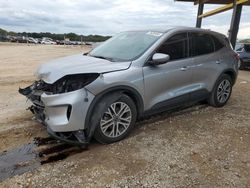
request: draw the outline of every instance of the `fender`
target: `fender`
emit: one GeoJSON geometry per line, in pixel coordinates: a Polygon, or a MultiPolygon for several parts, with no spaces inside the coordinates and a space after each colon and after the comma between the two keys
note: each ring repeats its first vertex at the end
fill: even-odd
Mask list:
{"type": "Polygon", "coordinates": [[[116,86],[103,91],[95,97],[91,104],[87,113],[85,121],[85,126],[86,124],[85,130],[87,134],[88,140],[90,140],[93,135],[95,128],[96,127],[90,127],[90,123],[91,115],[96,105],[101,99],[107,95],[111,95],[114,93],[126,94],[130,97],[131,97],[133,101],[134,101],[137,108],[137,117],[141,117],[144,111],[144,105],[143,100],[141,96],[138,91],[137,92],[134,88],[127,86],[124,85],[120,86],[116,86]]]}
{"type": "Polygon", "coordinates": [[[224,70],[219,77],[223,74],[227,74],[231,76],[233,82],[233,86],[236,82],[238,73],[233,69],[231,68],[227,68],[229,69],[224,70]]]}

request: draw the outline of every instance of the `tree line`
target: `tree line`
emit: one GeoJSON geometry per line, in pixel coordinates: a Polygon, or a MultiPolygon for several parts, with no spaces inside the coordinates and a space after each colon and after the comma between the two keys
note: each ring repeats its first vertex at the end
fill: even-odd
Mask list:
{"type": "Polygon", "coordinates": [[[0,40],[7,36],[7,35],[14,36],[23,36],[28,37],[39,38],[48,37],[53,39],[54,40],[63,40],[66,38],[70,39],[72,41],[81,41],[81,39],[85,42],[101,42],[106,40],[110,38],[110,36],[94,35],[80,35],[73,33],[59,34],[47,32],[39,32],[41,33],[33,32],[19,32],[7,31],[3,29],[0,28],[0,40]]]}
{"type": "MultiPolygon", "coordinates": [[[[3,29],[0,28],[0,41],[3,41],[7,35],[14,36],[26,36],[35,38],[39,38],[48,37],[53,39],[54,40],[65,40],[63,39],[68,38],[72,41],[81,41],[81,37],[84,42],[101,42],[106,40],[110,38],[111,36],[93,35],[80,35],[73,33],[59,34],[47,32],[42,32],[38,33],[34,32],[19,32],[7,31],[3,29]]],[[[237,42],[244,43],[250,43],[250,39],[242,39],[244,40],[240,40],[237,42]]]]}

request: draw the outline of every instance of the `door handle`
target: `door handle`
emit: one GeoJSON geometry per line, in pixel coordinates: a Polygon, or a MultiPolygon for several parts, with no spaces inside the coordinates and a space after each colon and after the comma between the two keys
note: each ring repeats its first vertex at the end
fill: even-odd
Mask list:
{"type": "Polygon", "coordinates": [[[221,60],[218,60],[214,63],[219,64],[221,63],[221,60]]]}
{"type": "Polygon", "coordinates": [[[189,68],[186,66],[183,67],[179,70],[184,71],[185,71],[189,68]]]}

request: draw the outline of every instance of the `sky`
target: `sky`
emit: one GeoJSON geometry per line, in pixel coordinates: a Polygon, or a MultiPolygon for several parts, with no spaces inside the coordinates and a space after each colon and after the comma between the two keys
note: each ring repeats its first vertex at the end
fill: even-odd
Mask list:
{"type": "MultiPolygon", "coordinates": [[[[0,0],[0,28],[17,32],[41,32],[64,33],[72,32],[85,35],[90,34],[113,35],[122,31],[149,28],[163,28],[167,26],[195,26],[196,21],[197,7],[190,3],[183,3],[172,0],[0,0]]],[[[218,15],[206,18],[203,21],[202,28],[210,29],[226,34],[230,25],[232,11],[228,11],[218,15]]],[[[250,6],[243,8],[238,38],[250,38],[250,6]]],[[[204,12],[215,8],[218,6],[212,5],[205,5],[204,12]]]]}

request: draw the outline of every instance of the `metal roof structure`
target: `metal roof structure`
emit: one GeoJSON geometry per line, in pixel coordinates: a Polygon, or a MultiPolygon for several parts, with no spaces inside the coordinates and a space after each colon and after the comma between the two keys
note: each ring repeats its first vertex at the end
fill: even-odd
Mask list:
{"type": "MultiPolygon", "coordinates": [[[[234,0],[175,0],[178,1],[189,2],[193,2],[195,6],[196,5],[201,3],[206,4],[226,4],[233,3],[234,0]]],[[[243,4],[247,5],[250,5],[250,1],[248,0],[249,1],[243,4]]]]}
{"type": "Polygon", "coordinates": [[[191,2],[195,4],[193,5],[198,5],[198,11],[197,16],[196,27],[200,28],[202,23],[202,19],[213,15],[233,9],[233,13],[232,15],[230,28],[228,32],[229,34],[229,39],[234,47],[235,47],[240,21],[242,9],[242,6],[250,6],[250,0],[174,0],[176,1],[187,2],[191,2]],[[213,4],[222,5],[222,6],[213,10],[203,13],[204,5],[207,4],[213,4]]]}

